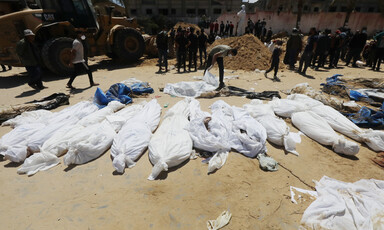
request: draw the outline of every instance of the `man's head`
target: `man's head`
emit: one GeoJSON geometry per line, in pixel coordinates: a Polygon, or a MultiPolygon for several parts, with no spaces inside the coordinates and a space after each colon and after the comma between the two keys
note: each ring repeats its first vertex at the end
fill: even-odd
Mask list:
{"type": "Polygon", "coordinates": [[[235,49],[231,49],[228,54],[228,56],[236,56],[237,54],[237,49],[233,48],[235,49]]]}
{"type": "Polygon", "coordinates": [[[35,38],[35,34],[29,29],[25,29],[27,30],[24,30],[24,34],[25,40],[26,38],[29,42],[33,42],[35,38]]]}
{"type": "Polygon", "coordinates": [[[312,35],[316,34],[316,29],[317,28],[313,27],[311,28],[310,29],[309,34],[312,35]]]}

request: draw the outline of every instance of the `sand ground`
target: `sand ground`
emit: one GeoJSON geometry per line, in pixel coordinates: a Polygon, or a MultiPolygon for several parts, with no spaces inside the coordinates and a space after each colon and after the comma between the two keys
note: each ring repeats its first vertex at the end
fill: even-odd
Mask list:
{"type": "MultiPolygon", "coordinates": [[[[146,180],[152,169],[147,152],[140,158],[135,168],[127,169],[123,175],[115,174],[109,151],[97,159],[86,164],[68,168],[63,164],[30,177],[16,174],[19,165],[4,160],[0,161],[0,213],[1,229],[177,229],[206,229],[206,221],[217,217],[223,210],[228,210],[233,214],[230,223],[223,229],[298,229],[303,212],[312,201],[307,199],[298,204],[293,204],[290,200],[289,185],[307,189],[314,185],[313,180],[320,180],[324,175],[348,182],[354,182],[360,179],[384,179],[384,171],[370,160],[377,154],[362,144],[357,158],[346,158],[304,136],[301,143],[297,147],[300,157],[290,154],[286,155],[282,148],[268,144],[268,153],[282,165],[277,172],[265,172],[260,169],[257,159],[251,159],[235,152],[231,152],[225,165],[214,174],[207,175],[207,165],[201,163],[201,159],[191,160],[162,174],[158,180],[150,181],[146,180]]],[[[177,74],[174,69],[165,74],[157,74],[156,60],[146,60],[138,66],[121,66],[107,60],[102,61],[98,59],[91,62],[94,70],[94,78],[102,90],[107,90],[110,85],[132,77],[149,82],[156,91],[145,100],[159,96],[158,101],[162,106],[169,102],[168,108],[163,108],[163,113],[181,99],[164,94],[157,89],[169,82],[192,81],[192,77],[202,75],[201,71],[182,74],[177,74]]],[[[48,88],[38,92],[32,90],[26,83],[28,79],[23,68],[15,68],[11,71],[0,73],[0,105],[11,105],[23,103],[59,92],[71,93],[70,105],[91,98],[97,88],[88,88],[88,78],[84,75],[78,77],[73,84],[77,89],[70,91],[65,88],[67,77],[44,76],[44,83],[48,88]]],[[[286,90],[299,83],[307,82],[317,90],[327,77],[337,73],[351,78],[384,77],[383,72],[373,72],[365,68],[346,68],[316,71],[309,69],[307,73],[314,78],[306,78],[288,70],[279,73],[282,82],[276,83],[266,78],[261,73],[227,70],[225,75],[238,75],[240,79],[228,80],[226,84],[248,89],[254,88],[258,92],[265,90],[286,90]]],[[[211,99],[199,99],[203,110],[209,111],[208,107],[215,101],[221,99],[232,105],[241,106],[250,100],[242,97],[223,97],[211,99]]],[[[10,131],[10,127],[0,127],[0,137],[10,131]]],[[[297,130],[287,120],[293,131],[297,130]]],[[[213,73],[218,75],[218,70],[214,68],[213,73]]],[[[135,103],[145,99],[134,99],[135,103]]],[[[64,109],[60,106],[56,111],[64,109]]]]}

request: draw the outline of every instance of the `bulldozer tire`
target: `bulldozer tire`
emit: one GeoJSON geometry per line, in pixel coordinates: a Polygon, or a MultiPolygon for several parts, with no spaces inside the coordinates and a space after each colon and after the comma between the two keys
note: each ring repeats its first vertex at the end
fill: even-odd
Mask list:
{"type": "Polygon", "coordinates": [[[134,62],[141,58],[145,50],[145,45],[144,40],[141,34],[136,30],[132,28],[125,28],[116,32],[113,49],[113,53],[114,53],[116,57],[124,61],[130,62],[134,62]]]}
{"type": "Polygon", "coordinates": [[[51,71],[56,74],[61,75],[66,75],[73,72],[73,67],[69,67],[68,64],[71,60],[71,52],[72,47],[73,39],[65,37],[59,37],[59,38],[48,40],[44,45],[42,49],[42,57],[44,65],[51,71]]]}

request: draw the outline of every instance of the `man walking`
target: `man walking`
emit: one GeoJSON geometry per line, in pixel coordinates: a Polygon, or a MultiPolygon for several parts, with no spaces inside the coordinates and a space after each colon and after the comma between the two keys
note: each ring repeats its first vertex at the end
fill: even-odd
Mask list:
{"type": "Polygon", "coordinates": [[[238,55],[237,54],[237,49],[234,49],[229,46],[225,45],[218,45],[214,47],[213,47],[211,51],[209,52],[207,64],[204,73],[208,70],[212,69],[213,65],[217,62],[219,69],[219,83],[220,81],[219,87],[215,90],[219,90],[225,87],[224,80],[224,63],[223,59],[225,56],[229,56],[229,57],[238,55]]]}
{"type": "Polygon", "coordinates": [[[85,37],[82,32],[77,32],[77,38],[73,41],[72,46],[71,55],[72,59],[69,65],[74,67],[74,70],[66,86],[68,88],[73,88],[72,84],[75,78],[83,71],[84,71],[88,74],[90,85],[90,87],[98,85],[94,83],[92,73],[89,67],[86,63],[84,57],[84,48],[82,43],[80,39],[84,40],[86,38],[85,37]]]}
{"type": "Polygon", "coordinates": [[[156,37],[156,44],[158,49],[159,63],[159,71],[157,72],[162,72],[162,67],[164,62],[165,72],[169,71],[168,70],[168,63],[167,59],[168,53],[168,39],[167,30],[165,26],[164,26],[162,30],[162,31],[159,32],[156,37]]]}
{"type": "Polygon", "coordinates": [[[24,38],[20,40],[17,44],[16,51],[22,63],[25,67],[27,71],[30,78],[28,85],[33,88],[39,90],[45,88],[42,83],[41,76],[41,70],[39,62],[40,58],[39,51],[35,43],[35,35],[29,28],[24,31],[24,38]]]}

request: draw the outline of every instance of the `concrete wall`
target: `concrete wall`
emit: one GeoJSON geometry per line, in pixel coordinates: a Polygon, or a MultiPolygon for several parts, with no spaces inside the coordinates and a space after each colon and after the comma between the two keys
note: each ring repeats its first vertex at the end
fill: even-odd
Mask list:
{"type": "MultiPolygon", "coordinates": [[[[333,32],[343,25],[346,16],[346,12],[324,12],[320,13],[307,13],[302,15],[300,28],[303,33],[307,33],[311,27],[315,27],[318,29],[323,30],[327,28],[331,29],[333,32]]],[[[282,12],[278,15],[276,12],[260,11],[255,13],[247,13],[247,21],[250,17],[255,23],[258,19],[262,20],[264,17],[267,23],[267,28],[272,27],[272,31],[275,33],[282,31],[286,31],[290,32],[296,24],[297,14],[293,14],[288,12],[282,12]]],[[[368,34],[372,36],[376,31],[384,29],[384,16],[379,13],[364,13],[356,12],[351,14],[349,21],[348,26],[352,31],[359,30],[363,27],[367,27],[368,34]]],[[[235,25],[238,20],[235,13],[221,15],[218,19],[218,21],[232,21],[235,25]]]]}

